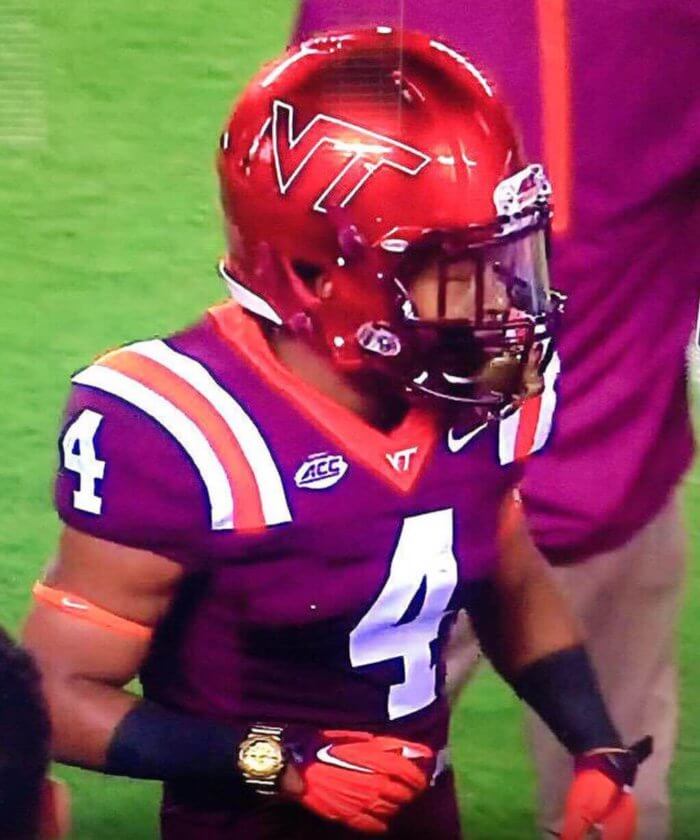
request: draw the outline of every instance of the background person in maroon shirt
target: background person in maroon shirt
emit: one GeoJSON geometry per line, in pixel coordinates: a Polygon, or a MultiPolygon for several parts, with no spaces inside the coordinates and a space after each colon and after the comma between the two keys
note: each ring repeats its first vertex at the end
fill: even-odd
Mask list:
{"type": "MultiPolygon", "coordinates": [[[[692,458],[693,446],[688,404],[685,352],[698,310],[700,205],[697,199],[700,100],[691,79],[697,74],[700,12],[693,0],[625,0],[612,4],[594,0],[524,0],[503,5],[482,0],[429,2],[386,0],[348,4],[334,0],[307,0],[300,10],[297,37],[328,28],[379,23],[425,30],[453,41],[489,72],[515,110],[529,155],[544,160],[552,177],[556,200],[554,264],[555,284],[569,295],[560,347],[562,371],[556,433],[548,450],[528,464],[523,490],[531,529],[540,548],[560,567],[558,573],[588,631],[593,658],[606,695],[627,739],[652,731],[656,750],[638,779],[642,836],[658,840],[669,833],[667,778],[676,733],[677,703],[673,640],[684,558],[684,537],[675,491],[692,458]]],[[[536,721],[532,723],[533,743],[541,784],[541,816],[544,827],[556,831],[570,772],[564,754],[536,721]]]]}

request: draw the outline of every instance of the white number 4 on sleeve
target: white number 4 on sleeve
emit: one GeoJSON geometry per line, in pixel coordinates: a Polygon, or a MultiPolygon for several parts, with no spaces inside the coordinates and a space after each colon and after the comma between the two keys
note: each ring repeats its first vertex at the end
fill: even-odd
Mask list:
{"type": "Polygon", "coordinates": [[[65,469],[79,474],[79,488],[73,492],[73,504],[76,509],[94,514],[101,514],[102,500],[95,490],[96,480],[104,478],[105,462],[97,458],[94,443],[96,433],[103,419],[103,415],[86,408],[66,431],[62,439],[63,462],[65,469]]]}

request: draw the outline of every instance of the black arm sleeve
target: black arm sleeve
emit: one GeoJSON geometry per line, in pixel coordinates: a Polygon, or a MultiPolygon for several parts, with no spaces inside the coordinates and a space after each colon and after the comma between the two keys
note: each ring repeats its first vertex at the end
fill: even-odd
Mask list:
{"type": "Polygon", "coordinates": [[[124,717],[116,728],[108,749],[104,772],[111,774],[136,778],[167,781],[191,777],[218,778],[237,778],[237,747],[246,736],[248,731],[172,711],[149,701],[142,701],[124,717]]]}
{"type": "Polygon", "coordinates": [[[580,754],[593,749],[608,747],[615,748],[623,746],[620,737],[610,718],[587,653],[581,644],[573,647],[557,651],[526,666],[512,681],[512,685],[517,694],[535,711],[570,753],[580,754]]]}
{"type": "Polygon", "coordinates": [[[500,608],[498,594],[492,582],[484,581],[472,587],[467,602],[467,610],[484,652],[499,673],[513,688],[520,698],[534,710],[570,753],[579,754],[596,748],[621,746],[620,736],[610,718],[591,663],[584,646],[577,645],[554,652],[531,663],[515,674],[509,674],[503,666],[500,645],[500,608]]]}

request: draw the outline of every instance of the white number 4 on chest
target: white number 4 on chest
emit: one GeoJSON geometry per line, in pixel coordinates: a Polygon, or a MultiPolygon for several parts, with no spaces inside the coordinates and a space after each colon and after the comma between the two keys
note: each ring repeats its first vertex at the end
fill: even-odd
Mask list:
{"type": "Polygon", "coordinates": [[[390,687],[388,698],[388,717],[394,719],[416,712],[430,704],[436,697],[436,668],[432,660],[431,646],[438,636],[440,626],[457,583],[457,562],[453,549],[453,509],[444,509],[405,518],[392,560],[388,578],[377,598],[350,635],[350,660],[353,667],[361,667],[397,658],[403,659],[404,681],[390,687]],[[414,599],[422,589],[423,599],[417,614],[408,620],[404,618],[414,599]]]}

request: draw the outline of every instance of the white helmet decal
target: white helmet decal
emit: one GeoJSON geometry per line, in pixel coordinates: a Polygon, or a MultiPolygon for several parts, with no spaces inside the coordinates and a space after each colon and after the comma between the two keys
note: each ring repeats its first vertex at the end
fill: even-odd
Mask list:
{"type": "Polygon", "coordinates": [[[416,176],[432,159],[429,155],[407,145],[354,124],[319,113],[301,130],[294,135],[294,106],[276,99],[273,104],[272,129],[272,144],[276,176],[281,194],[286,194],[300,173],[312,163],[316,151],[324,145],[330,145],[334,150],[344,153],[347,161],[314,202],[313,207],[317,212],[326,213],[329,206],[345,207],[366,182],[384,165],[410,176],[416,176]]]}
{"type": "MultiPolygon", "coordinates": [[[[500,182],[494,190],[493,200],[498,215],[512,217],[537,204],[546,202],[552,193],[552,188],[541,164],[532,164],[500,182]]],[[[506,226],[508,232],[519,229],[518,220],[514,220],[506,226]]]]}

